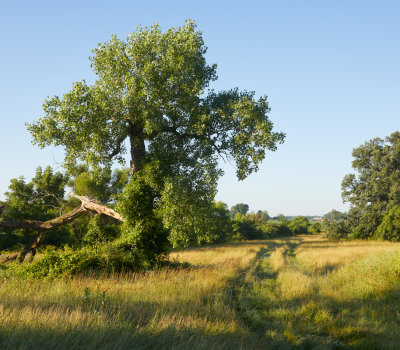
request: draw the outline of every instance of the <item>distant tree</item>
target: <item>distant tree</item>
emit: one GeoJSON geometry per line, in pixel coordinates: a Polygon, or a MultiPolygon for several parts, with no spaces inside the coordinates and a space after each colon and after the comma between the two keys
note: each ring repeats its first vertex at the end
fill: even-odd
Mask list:
{"type": "Polygon", "coordinates": [[[278,221],[274,220],[276,221],[268,222],[262,226],[262,230],[266,237],[290,236],[293,234],[291,230],[288,225],[289,221],[278,221]]]}
{"type": "Polygon", "coordinates": [[[378,138],[373,139],[353,150],[354,161],[351,163],[356,172],[345,176],[342,182],[342,196],[344,201],[350,202],[351,206],[348,215],[348,224],[351,235],[357,238],[366,238],[374,236],[386,213],[400,203],[400,132],[395,132],[384,139],[378,138]]]}
{"type": "Polygon", "coordinates": [[[278,217],[277,215],[276,220],[283,222],[287,222],[289,221],[284,214],[280,213],[282,214],[278,214],[278,217]]]}
{"type": "Polygon", "coordinates": [[[255,214],[257,218],[257,220],[259,220],[261,224],[267,222],[270,218],[268,212],[269,211],[263,210],[265,211],[261,210],[258,210],[256,214],[255,214]]]}
{"type": "Polygon", "coordinates": [[[210,83],[217,79],[216,65],[207,65],[205,58],[206,49],[201,33],[197,31],[194,22],[189,20],[184,27],[172,28],[163,33],[158,25],[147,28],[139,28],[124,41],[114,36],[108,42],[99,44],[90,60],[97,79],[91,86],[82,81],[73,83],[72,90],[61,97],[53,97],[46,100],[43,105],[45,116],[37,122],[28,125],[34,142],[41,147],[52,145],[63,146],[66,153],[64,164],[69,168],[82,161],[98,173],[103,168],[110,168],[114,161],[123,162],[126,151],[125,140],[129,140],[130,169],[131,177],[118,201],[117,211],[125,218],[124,232],[134,245],[143,250],[150,260],[165,251],[170,241],[174,243],[194,240],[194,236],[204,234],[204,227],[213,212],[212,203],[216,190],[217,182],[222,173],[218,165],[219,156],[236,164],[238,179],[242,180],[257,169],[267,150],[275,151],[278,144],[283,142],[285,134],[272,132],[273,125],[267,116],[270,110],[266,95],[256,100],[255,93],[236,89],[218,92],[208,89],[210,83]]]}
{"type": "Polygon", "coordinates": [[[336,210],[332,210],[332,211],[325,215],[324,216],[322,228],[324,232],[325,237],[332,240],[337,240],[343,238],[347,236],[349,232],[349,227],[347,215],[336,210]]]}
{"type": "Polygon", "coordinates": [[[291,230],[293,234],[306,234],[308,233],[309,221],[307,218],[302,216],[297,216],[299,217],[296,217],[291,220],[290,221],[288,225],[291,230]]]}
{"type": "Polygon", "coordinates": [[[260,239],[264,238],[264,234],[261,229],[257,227],[255,221],[248,215],[244,215],[237,213],[233,222],[232,228],[233,232],[233,239],[243,239],[247,240],[260,239]]]}
{"type": "Polygon", "coordinates": [[[220,201],[215,203],[214,208],[214,225],[213,229],[214,233],[214,242],[223,242],[231,240],[232,230],[232,222],[228,208],[227,204],[220,201]]]}
{"type": "Polygon", "coordinates": [[[323,219],[332,220],[336,221],[340,220],[344,218],[345,214],[341,213],[341,212],[334,209],[331,210],[331,211],[323,216],[323,219]]]}
{"type": "Polygon", "coordinates": [[[258,210],[256,213],[247,213],[246,215],[253,221],[255,225],[258,229],[262,229],[263,225],[265,225],[269,220],[269,216],[267,211],[258,210]]]}
{"type": "Polygon", "coordinates": [[[231,210],[230,210],[232,218],[235,218],[236,214],[247,215],[245,214],[249,211],[249,207],[248,204],[240,203],[237,204],[231,207],[231,210]]]}
{"type": "Polygon", "coordinates": [[[270,218],[269,214],[267,210],[258,210],[256,214],[260,215],[267,220],[270,218]]]}

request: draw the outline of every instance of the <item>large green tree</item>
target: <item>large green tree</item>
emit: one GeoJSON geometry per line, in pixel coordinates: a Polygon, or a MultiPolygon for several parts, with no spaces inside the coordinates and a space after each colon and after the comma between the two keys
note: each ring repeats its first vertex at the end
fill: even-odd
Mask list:
{"type": "Polygon", "coordinates": [[[348,225],[353,236],[363,238],[374,236],[377,229],[381,223],[385,214],[400,203],[400,132],[395,132],[384,139],[378,138],[373,139],[353,150],[353,155],[354,159],[352,165],[356,173],[346,175],[342,183],[342,196],[344,200],[350,202],[351,205],[348,216],[348,225]]]}
{"type": "Polygon", "coordinates": [[[90,58],[92,67],[98,79],[90,85],[83,81],[73,83],[72,90],[61,97],[49,97],[43,104],[44,116],[38,121],[28,125],[34,143],[42,147],[50,145],[63,146],[65,150],[65,165],[72,168],[77,161],[82,161],[96,171],[109,167],[116,161],[123,162],[125,153],[129,153],[131,178],[121,197],[118,209],[126,218],[127,230],[150,255],[158,254],[161,244],[158,238],[168,235],[176,240],[186,240],[187,236],[200,234],[207,215],[212,212],[212,200],[215,194],[217,181],[222,172],[218,164],[220,157],[236,165],[237,177],[241,180],[258,169],[258,165],[264,159],[266,150],[275,151],[278,143],[283,143],[284,134],[272,132],[273,125],[267,116],[270,110],[266,96],[255,99],[255,93],[236,89],[218,92],[209,89],[209,84],[217,79],[216,65],[208,65],[205,58],[206,49],[201,34],[190,19],[186,25],[163,32],[157,24],[148,29],[139,27],[123,41],[114,36],[107,42],[99,44],[90,58]]]}

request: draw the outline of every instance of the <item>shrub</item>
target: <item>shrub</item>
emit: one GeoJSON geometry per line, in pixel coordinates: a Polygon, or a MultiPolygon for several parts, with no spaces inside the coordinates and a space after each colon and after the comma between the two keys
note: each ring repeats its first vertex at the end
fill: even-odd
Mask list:
{"type": "Polygon", "coordinates": [[[348,231],[345,219],[335,220],[324,219],[324,228],[325,232],[324,236],[330,240],[338,240],[347,236],[348,231]]]}
{"type": "MultiPolygon", "coordinates": [[[[103,250],[102,254],[104,265],[103,270],[110,272],[114,271],[116,272],[127,271],[131,271],[150,267],[150,262],[146,258],[144,253],[137,249],[135,245],[126,240],[117,240],[105,246],[103,250]]],[[[156,263],[164,258],[158,255],[155,259],[156,263]]]]}
{"type": "Polygon", "coordinates": [[[114,239],[120,235],[120,229],[119,225],[111,224],[107,224],[103,218],[99,215],[95,215],[89,222],[87,226],[87,231],[83,239],[84,242],[93,246],[97,247],[98,244],[110,241],[114,239]]]}
{"type": "Polygon", "coordinates": [[[255,222],[247,215],[236,214],[234,222],[232,226],[232,232],[233,230],[232,238],[236,240],[241,240],[246,239],[250,240],[255,239],[260,239],[264,238],[264,232],[260,229],[257,228],[255,222]]]}
{"type": "Polygon", "coordinates": [[[302,216],[298,216],[298,217],[293,218],[289,223],[288,225],[293,234],[307,234],[308,232],[309,220],[306,218],[302,216]]]}
{"type": "Polygon", "coordinates": [[[322,226],[320,222],[317,222],[315,221],[310,225],[309,230],[311,233],[316,234],[320,233],[321,231],[322,226]]]}
{"type": "MultiPolygon", "coordinates": [[[[126,241],[117,240],[100,247],[97,253],[94,248],[88,247],[77,249],[66,246],[62,249],[56,249],[53,247],[48,247],[41,256],[30,264],[18,265],[15,270],[16,274],[25,277],[50,277],[73,276],[77,274],[92,272],[92,271],[109,273],[114,272],[130,271],[148,268],[150,264],[142,252],[137,249],[134,245],[126,241]]],[[[157,263],[164,260],[164,255],[157,258],[157,263]]]]}
{"type": "Polygon", "coordinates": [[[91,270],[98,269],[101,265],[101,261],[100,256],[96,255],[91,248],[84,248],[77,250],[75,250],[68,246],[66,246],[62,249],[56,249],[53,247],[48,247],[42,255],[36,260],[30,264],[22,265],[17,268],[17,274],[27,277],[44,277],[42,276],[56,277],[66,275],[72,276],[78,273],[87,272],[91,270]]]}
{"type": "Polygon", "coordinates": [[[267,222],[269,223],[263,225],[262,228],[263,232],[269,237],[290,236],[292,233],[286,222],[267,222]]]}

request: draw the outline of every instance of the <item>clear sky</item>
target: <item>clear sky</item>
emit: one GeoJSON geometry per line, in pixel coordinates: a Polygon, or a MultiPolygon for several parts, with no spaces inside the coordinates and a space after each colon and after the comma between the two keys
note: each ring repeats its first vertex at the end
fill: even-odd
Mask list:
{"type": "Polygon", "coordinates": [[[219,80],[212,86],[215,90],[235,87],[256,91],[257,96],[267,94],[272,108],[270,115],[276,130],[287,133],[286,142],[275,152],[267,155],[258,173],[249,176],[245,181],[237,182],[234,170],[230,165],[224,165],[225,175],[220,181],[217,199],[225,202],[230,206],[240,202],[248,203],[251,210],[265,209],[272,215],[321,215],[334,208],[343,211],[348,207],[341,202],[340,187],[342,177],[351,171],[352,149],[374,137],[384,137],[400,128],[400,2],[382,0],[298,1],[157,1],[17,1],[0,0],[0,199],[7,189],[10,178],[24,175],[29,181],[38,165],[59,167],[63,159],[62,149],[49,148],[42,150],[34,146],[24,124],[42,117],[41,103],[46,96],[61,95],[70,90],[73,81],[84,79],[90,82],[94,79],[88,58],[99,42],[107,41],[113,33],[123,39],[139,25],[148,26],[156,22],[166,29],[184,24],[185,19],[193,18],[201,31],[208,49],[207,57],[208,63],[217,63],[219,80]]]}

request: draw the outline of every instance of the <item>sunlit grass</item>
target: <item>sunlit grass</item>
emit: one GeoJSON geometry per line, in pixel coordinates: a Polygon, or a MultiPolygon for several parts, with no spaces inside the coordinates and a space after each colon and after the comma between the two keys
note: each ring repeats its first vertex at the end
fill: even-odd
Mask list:
{"type": "Polygon", "coordinates": [[[338,265],[343,265],[360,258],[377,252],[392,251],[400,251],[400,243],[394,243],[382,241],[366,241],[358,240],[334,242],[322,239],[318,236],[308,236],[304,238],[302,243],[296,251],[296,256],[298,260],[312,270],[320,270],[338,265]]]}
{"type": "Polygon", "coordinates": [[[167,269],[100,278],[78,277],[71,280],[24,280],[16,278],[0,278],[0,349],[7,349],[136,349],[171,348],[175,349],[258,348],[260,343],[243,323],[231,305],[226,294],[226,289],[230,279],[234,277],[239,270],[248,267],[262,243],[221,246],[216,248],[194,249],[172,253],[172,258],[191,263],[189,268],[167,269]]]}
{"type": "Polygon", "coordinates": [[[364,349],[397,349],[400,342],[400,244],[371,241],[352,241],[330,242],[316,236],[300,236],[265,241],[249,242],[180,250],[171,253],[170,260],[189,263],[180,267],[110,276],[79,276],[72,279],[24,279],[0,276],[0,349],[289,349],[294,347],[328,349],[349,346],[364,349]]]}
{"type": "MultiPolygon", "coordinates": [[[[242,303],[249,305],[276,329],[275,337],[296,346],[312,347],[323,344],[328,348],[339,346],[351,346],[370,349],[398,349],[400,342],[400,244],[358,241],[333,243],[314,237],[303,236],[295,248],[285,244],[270,253],[269,263],[265,264],[265,270],[274,273],[266,278],[253,278],[246,292],[242,294],[242,303]]],[[[267,335],[272,327],[267,324],[266,329],[267,335]]]]}

